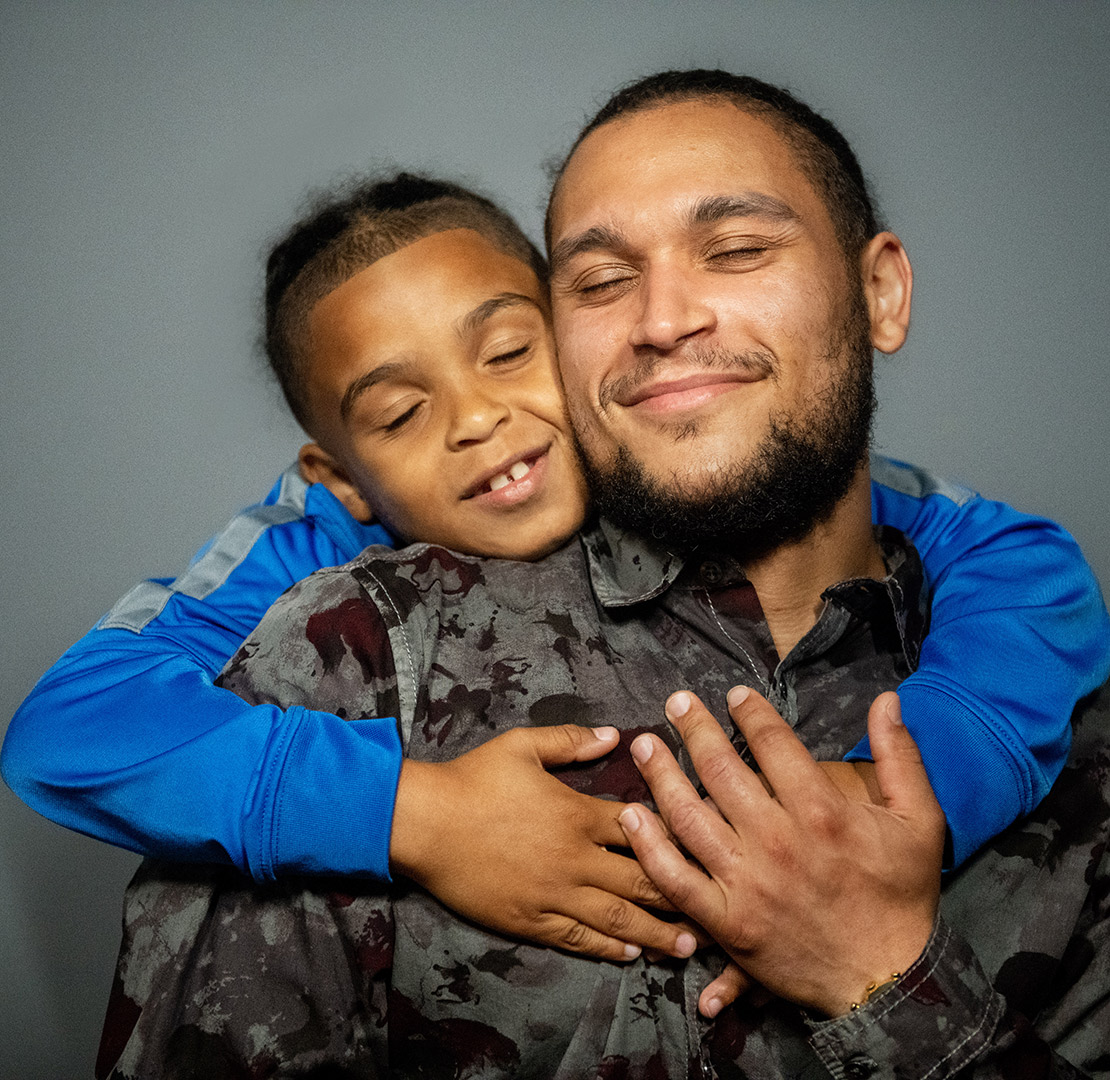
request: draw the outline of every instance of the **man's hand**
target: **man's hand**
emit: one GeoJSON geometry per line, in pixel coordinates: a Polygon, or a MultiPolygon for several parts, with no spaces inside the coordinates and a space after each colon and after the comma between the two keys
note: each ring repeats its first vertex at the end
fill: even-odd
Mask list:
{"type": "Polygon", "coordinates": [[[937,910],[945,824],[912,738],[901,723],[896,695],[882,694],[870,708],[869,730],[881,805],[850,799],[829,778],[771,706],[755,692],[736,687],[729,695],[730,711],[774,794],[741,759],[716,721],[691,694],[679,693],[668,699],[667,714],[681,734],[714,807],[705,806],[661,740],[644,734],[633,743],[633,754],[674,837],[701,866],[690,864],[645,808],[632,806],[620,818],[643,868],[673,904],[703,926],[753,979],[779,996],[835,1017],[866,997],[867,988],[907,969],[925,949],[937,910]]]}
{"type": "Polygon", "coordinates": [[[546,771],[546,766],[593,760],[611,751],[619,742],[616,729],[567,726],[511,730],[448,763],[403,761],[391,837],[391,868],[420,884],[457,913],[500,933],[614,961],[634,959],[645,946],[680,958],[693,952],[696,942],[685,926],[653,917],[641,905],[671,909],[633,858],[606,850],[606,846],[627,847],[618,817],[626,804],[579,794],[546,771]]]}

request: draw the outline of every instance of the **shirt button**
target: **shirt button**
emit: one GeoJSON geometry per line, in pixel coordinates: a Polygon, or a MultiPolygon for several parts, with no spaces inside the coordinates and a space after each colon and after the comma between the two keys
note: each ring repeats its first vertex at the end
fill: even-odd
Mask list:
{"type": "Polygon", "coordinates": [[[843,1069],[844,1075],[851,1080],[865,1080],[873,1074],[878,1067],[876,1062],[869,1058],[863,1057],[854,1057],[844,1062],[843,1069]]]}
{"type": "Polygon", "coordinates": [[[720,563],[712,561],[705,561],[700,568],[700,576],[703,583],[712,586],[716,585],[723,579],[724,573],[723,568],[720,563]]]}

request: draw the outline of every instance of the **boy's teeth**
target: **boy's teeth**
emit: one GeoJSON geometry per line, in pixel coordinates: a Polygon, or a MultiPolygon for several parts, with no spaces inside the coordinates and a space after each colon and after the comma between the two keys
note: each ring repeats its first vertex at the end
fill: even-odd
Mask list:
{"type": "Polygon", "coordinates": [[[514,481],[520,480],[530,472],[530,468],[525,462],[521,461],[514,464],[507,473],[500,474],[492,479],[489,483],[489,490],[496,491],[514,481]]]}

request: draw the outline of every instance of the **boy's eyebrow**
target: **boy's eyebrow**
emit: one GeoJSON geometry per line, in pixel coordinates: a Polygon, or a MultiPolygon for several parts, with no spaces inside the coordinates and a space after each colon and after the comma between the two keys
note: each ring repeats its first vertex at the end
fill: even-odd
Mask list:
{"type": "MultiPolygon", "coordinates": [[[[340,404],[340,417],[346,422],[356,402],[361,395],[376,385],[391,380],[406,377],[411,369],[411,364],[404,360],[384,363],[357,378],[347,387],[340,404]]],[[[458,322],[457,331],[461,336],[477,329],[497,312],[508,307],[526,305],[543,312],[535,298],[515,292],[504,292],[486,300],[464,315],[458,322]]]]}
{"type": "Polygon", "coordinates": [[[476,330],[497,312],[508,307],[524,304],[540,310],[540,306],[535,299],[524,294],[506,291],[488,299],[477,306],[460,319],[457,327],[459,335],[463,336],[476,330]]]}
{"type": "Polygon", "coordinates": [[[410,366],[406,361],[396,361],[382,364],[357,378],[347,387],[340,404],[340,415],[345,423],[358,398],[364,393],[377,384],[402,376],[409,370],[410,366]]]}
{"type": "MultiPolygon", "coordinates": [[[[692,225],[709,224],[727,219],[758,216],[781,222],[796,222],[800,217],[788,204],[773,196],[758,192],[746,192],[742,194],[707,196],[696,201],[686,214],[687,222],[692,225]]],[[[576,235],[568,237],[556,244],[552,251],[550,261],[552,273],[558,273],[566,262],[578,255],[598,249],[611,250],[619,249],[625,242],[623,234],[611,226],[593,226],[576,235]]]]}

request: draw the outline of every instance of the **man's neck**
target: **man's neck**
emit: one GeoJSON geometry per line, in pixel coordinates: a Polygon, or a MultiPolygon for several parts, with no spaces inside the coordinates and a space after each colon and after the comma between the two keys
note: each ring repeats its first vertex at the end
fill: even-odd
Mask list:
{"type": "Polygon", "coordinates": [[[859,578],[883,578],[886,572],[881,550],[875,538],[871,522],[870,468],[865,460],[848,493],[837,504],[831,516],[817,525],[801,540],[783,545],[743,568],[755,588],[780,658],[784,658],[815,624],[823,605],[821,595],[829,587],[843,581],[859,578]]]}

